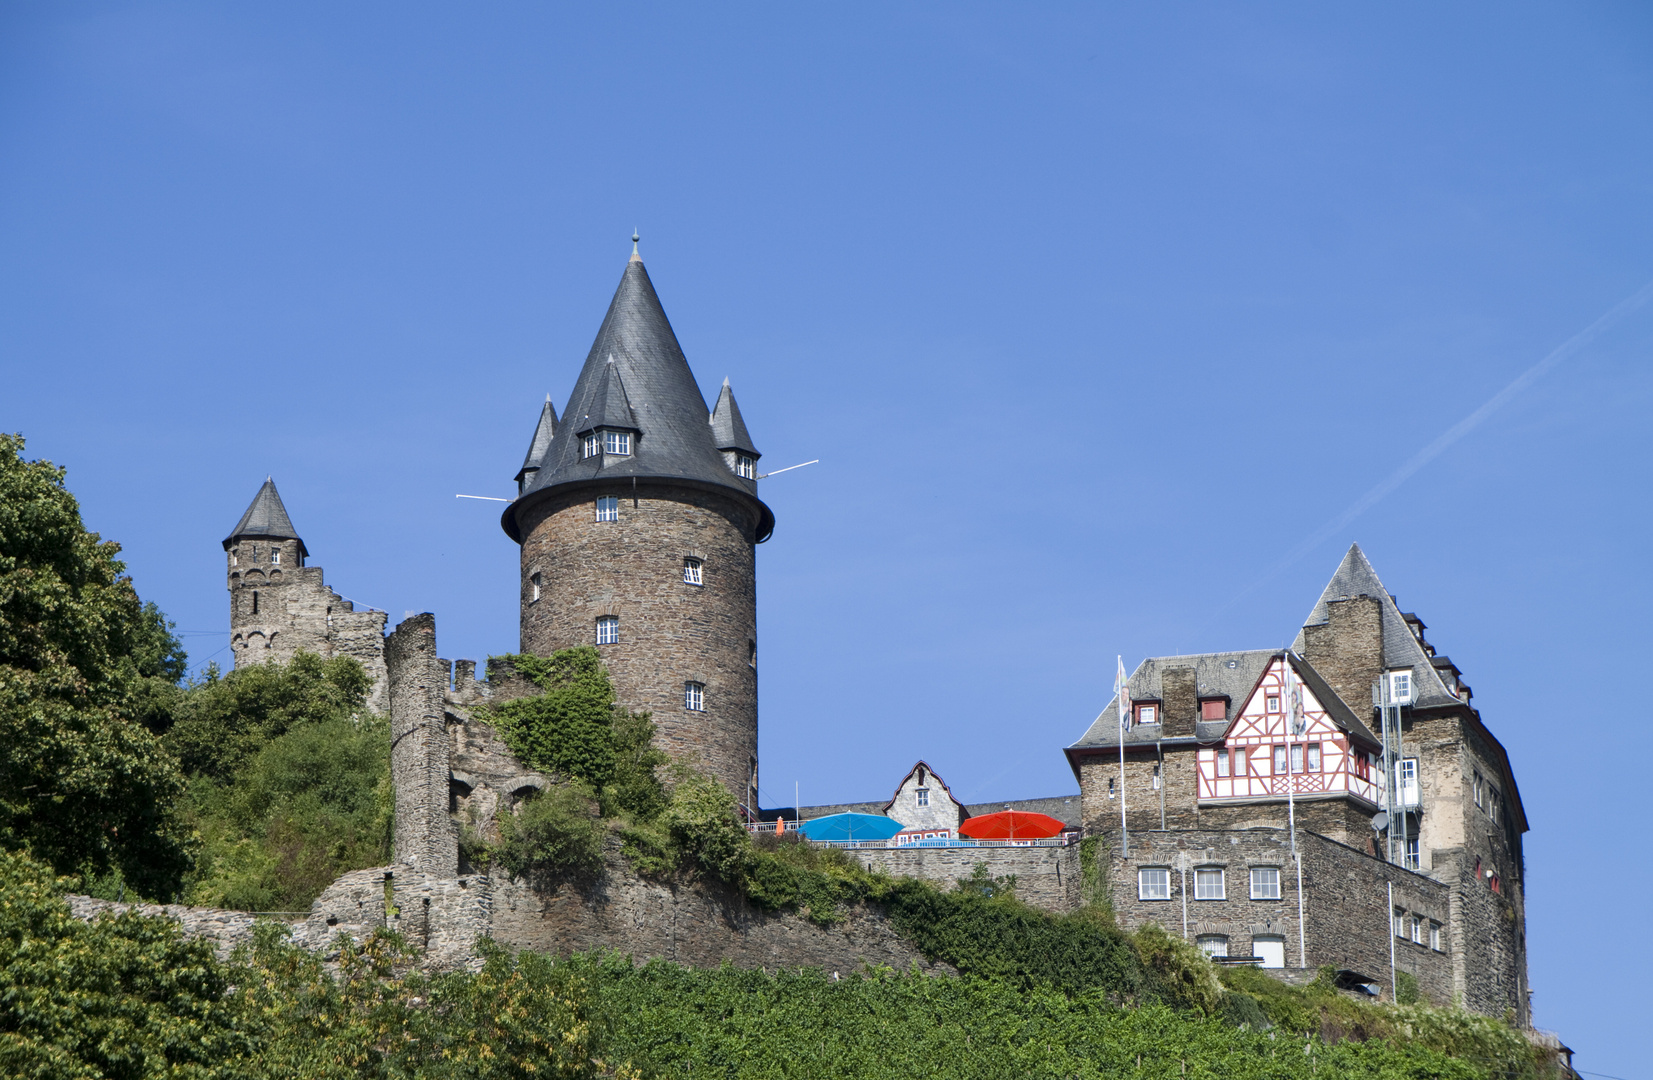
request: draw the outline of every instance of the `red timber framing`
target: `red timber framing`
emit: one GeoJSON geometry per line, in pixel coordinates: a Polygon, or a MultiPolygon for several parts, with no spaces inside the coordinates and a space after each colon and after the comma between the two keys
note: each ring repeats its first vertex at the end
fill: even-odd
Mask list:
{"type": "Polygon", "coordinates": [[[1283,658],[1274,659],[1231,724],[1220,746],[1200,749],[1197,756],[1197,798],[1202,803],[1285,799],[1289,788],[1296,797],[1351,795],[1375,806],[1379,803],[1381,768],[1373,768],[1371,755],[1379,749],[1352,741],[1350,733],[1335,723],[1310,688],[1294,675],[1302,694],[1306,724],[1302,736],[1289,735],[1283,658]]]}

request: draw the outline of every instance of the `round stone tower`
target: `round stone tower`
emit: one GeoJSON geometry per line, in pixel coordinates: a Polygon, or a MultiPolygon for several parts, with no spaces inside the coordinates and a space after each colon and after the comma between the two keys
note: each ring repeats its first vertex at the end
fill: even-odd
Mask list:
{"type": "Polygon", "coordinates": [[[757,808],[757,662],[755,545],[770,537],[775,517],[757,495],[756,452],[727,382],[709,411],[639,256],[634,252],[559,421],[548,398],[517,480],[520,495],[502,514],[503,529],[521,545],[521,650],[538,656],[585,643],[599,648],[623,706],[651,712],[660,748],[718,778],[752,812],[757,808]]]}

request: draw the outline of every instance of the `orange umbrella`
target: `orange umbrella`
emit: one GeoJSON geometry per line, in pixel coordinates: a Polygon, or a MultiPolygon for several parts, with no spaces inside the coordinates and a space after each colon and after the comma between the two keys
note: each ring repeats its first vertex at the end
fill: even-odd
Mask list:
{"type": "Polygon", "coordinates": [[[960,825],[960,833],[970,838],[981,840],[1022,840],[1043,839],[1057,836],[1067,828],[1063,822],[1041,813],[1007,810],[969,818],[960,825]]]}

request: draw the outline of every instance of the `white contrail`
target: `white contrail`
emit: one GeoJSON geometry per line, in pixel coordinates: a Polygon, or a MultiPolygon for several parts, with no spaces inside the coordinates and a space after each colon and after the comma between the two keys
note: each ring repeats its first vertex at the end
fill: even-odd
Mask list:
{"type": "Polygon", "coordinates": [[[1297,545],[1263,575],[1237,594],[1214,615],[1226,609],[1281,572],[1318,545],[1342,529],[1393,491],[1525,388],[1653,298],[1653,282],[1649,282],[1555,349],[1541,360],[1522,373],[1486,402],[1417,452],[1394,472],[1363,495],[1340,514],[1322,526],[1297,545]]]}

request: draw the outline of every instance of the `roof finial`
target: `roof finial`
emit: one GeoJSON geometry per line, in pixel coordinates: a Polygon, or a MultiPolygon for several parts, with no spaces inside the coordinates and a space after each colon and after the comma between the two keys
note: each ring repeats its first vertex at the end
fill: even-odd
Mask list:
{"type": "Polygon", "coordinates": [[[631,261],[640,261],[640,257],[637,246],[640,239],[638,231],[635,228],[631,238],[633,242],[633,250],[631,257],[631,261]]]}

